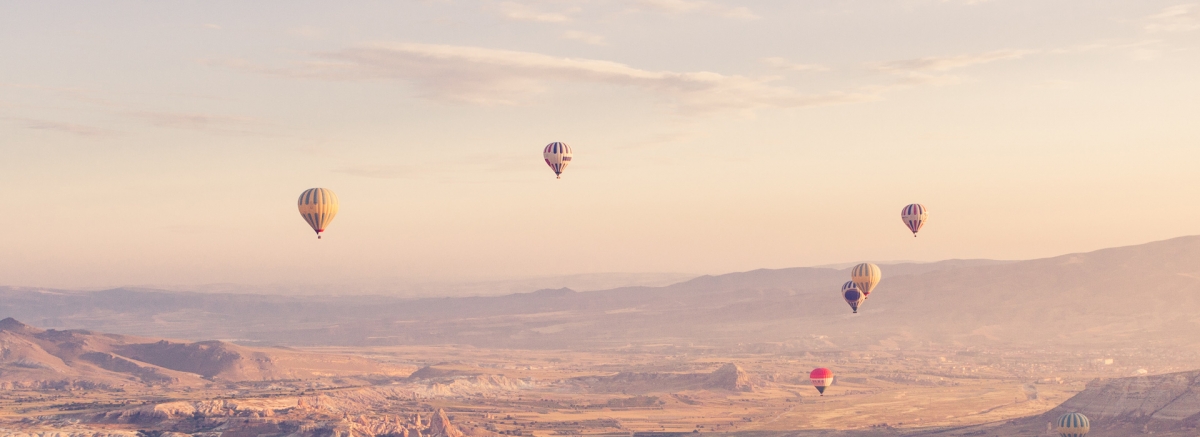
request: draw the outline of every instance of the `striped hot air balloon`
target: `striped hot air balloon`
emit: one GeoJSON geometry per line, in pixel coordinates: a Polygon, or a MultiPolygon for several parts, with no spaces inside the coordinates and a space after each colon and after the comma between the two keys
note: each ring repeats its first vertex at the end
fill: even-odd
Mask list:
{"type": "Polygon", "coordinates": [[[810,374],[810,378],[814,386],[822,396],[826,388],[832,385],[834,377],[833,372],[826,368],[816,368],[810,374]]]}
{"type": "Polygon", "coordinates": [[[1090,423],[1088,418],[1081,413],[1073,412],[1061,416],[1057,422],[1057,431],[1061,437],[1083,437],[1087,435],[1090,430],[1090,423]]]}
{"type": "Polygon", "coordinates": [[[338,198],[331,190],[324,188],[312,188],[303,192],[298,199],[298,208],[301,215],[317,234],[319,240],[322,234],[338,212],[339,206],[338,198]]]}
{"type": "Polygon", "coordinates": [[[864,298],[869,297],[871,293],[881,279],[881,271],[878,266],[870,263],[862,263],[855,266],[851,271],[852,282],[857,286],[858,290],[864,294],[864,298]]]}
{"type": "Polygon", "coordinates": [[[853,311],[853,313],[857,313],[857,309],[865,301],[865,295],[861,292],[859,290],[853,281],[848,281],[842,286],[841,291],[845,301],[849,304],[853,311]]]}
{"type": "Polygon", "coordinates": [[[546,162],[555,173],[558,179],[561,179],[561,174],[563,171],[572,160],[572,150],[570,146],[565,143],[559,142],[554,142],[547,145],[544,149],[543,155],[546,162]]]}
{"type": "Polygon", "coordinates": [[[901,214],[902,220],[911,231],[916,238],[918,232],[928,219],[928,211],[922,204],[910,204],[903,208],[901,214]]]}

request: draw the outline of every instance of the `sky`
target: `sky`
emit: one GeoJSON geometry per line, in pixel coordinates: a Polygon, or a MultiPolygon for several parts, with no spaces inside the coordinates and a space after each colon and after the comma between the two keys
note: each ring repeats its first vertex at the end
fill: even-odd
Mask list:
{"type": "Polygon", "coordinates": [[[612,272],[707,274],[849,262],[965,258],[1030,259],[1200,233],[1200,3],[1150,0],[988,0],[738,1],[677,0],[20,2],[3,0],[0,7],[0,186],[6,224],[0,254],[0,285],[81,288],[133,285],[284,284],[330,287],[427,281],[475,281],[612,272]],[[310,187],[328,187],[340,196],[342,210],[319,241],[296,211],[295,197],[310,187]],[[575,159],[558,181],[539,153],[553,140],[571,144],[575,159]],[[911,202],[928,206],[930,221],[915,240],[899,220],[899,209],[911,202]]]}

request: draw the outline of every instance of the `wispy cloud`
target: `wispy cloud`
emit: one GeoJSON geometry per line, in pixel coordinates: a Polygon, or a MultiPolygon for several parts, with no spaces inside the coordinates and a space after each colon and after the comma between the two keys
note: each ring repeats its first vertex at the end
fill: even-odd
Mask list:
{"type": "Polygon", "coordinates": [[[412,177],[422,174],[426,172],[422,168],[410,165],[356,165],[333,170],[335,172],[355,176],[380,179],[396,179],[412,177]]]}
{"type": "Polygon", "coordinates": [[[635,149],[641,149],[654,148],[687,143],[708,136],[702,128],[693,126],[685,130],[657,133],[643,139],[633,141],[617,148],[626,150],[635,149]]]}
{"type": "Polygon", "coordinates": [[[1006,49],[981,53],[947,56],[939,56],[897,60],[870,64],[869,67],[874,70],[891,74],[899,78],[894,84],[877,87],[868,87],[879,93],[892,89],[924,85],[948,85],[962,82],[962,78],[946,73],[951,70],[1000,61],[1020,59],[1031,54],[1041,53],[1043,51],[1006,49]]]}
{"type": "Polygon", "coordinates": [[[933,5],[957,5],[974,6],[986,3],[990,3],[994,0],[901,0],[901,4],[908,7],[925,7],[933,5]]]}
{"type": "Polygon", "coordinates": [[[952,3],[969,5],[971,6],[986,3],[993,0],[939,0],[943,3],[952,3]]]}
{"type": "Polygon", "coordinates": [[[514,20],[550,23],[559,23],[571,21],[570,14],[580,11],[578,7],[574,7],[564,11],[558,12],[548,12],[540,10],[529,4],[515,1],[505,1],[494,6],[495,10],[503,17],[514,20]]]}
{"type": "Polygon", "coordinates": [[[606,41],[604,36],[580,31],[568,31],[563,34],[563,38],[566,39],[581,41],[587,44],[602,46],[607,45],[606,41]]]}
{"type": "Polygon", "coordinates": [[[397,79],[412,83],[422,97],[480,104],[510,104],[520,102],[523,98],[546,90],[555,83],[597,83],[641,89],[659,95],[684,112],[699,112],[726,109],[751,109],[765,107],[803,107],[870,100],[876,96],[853,92],[801,93],[791,88],[773,84],[774,78],[758,78],[701,71],[695,72],[654,71],[635,68],[625,64],[601,60],[559,57],[536,53],[463,46],[404,43],[376,43],[316,54],[319,60],[291,68],[271,68],[253,67],[243,62],[239,66],[275,74],[337,80],[397,79]]]}
{"type": "Polygon", "coordinates": [[[1159,13],[1146,18],[1145,30],[1152,32],[1188,32],[1200,29],[1200,5],[1194,4],[1182,4],[1165,8],[1159,13]]]}
{"type": "Polygon", "coordinates": [[[57,132],[86,137],[105,137],[114,135],[118,132],[111,130],[73,123],[35,119],[6,117],[5,119],[15,123],[22,127],[29,129],[57,132]]]}
{"type": "Polygon", "coordinates": [[[631,10],[672,14],[689,14],[693,13],[710,15],[736,19],[749,20],[759,19],[760,17],[744,6],[731,6],[718,2],[713,2],[701,0],[629,0],[632,5],[631,10]]]}
{"type": "Polygon", "coordinates": [[[975,65],[1005,60],[1019,59],[1035,52],[1030,50],[1017,50],[1007,49],[975,54],[934,57],[928,57],[891,61],[880,63],[873,66],[877,70],[896,73],[944,71],[975,65]]]}
{"type": "Polygon", "coordinates": [[[796,71],[827,71],[830,69],[826,66],[815,64],[801,64],[791,62],[781,57],[771,57],[763,59],[763,62],[770,67],[783,70],[796,71]]]}
{"type": "Polygon", "coordinates": [[[303,26],[291,29],[287,32],[293,36],[306,39],[321,39],[328,35],[329,32],[325,29],[312,26],[303,26]]]}
{"type": "Polygon", "coordinates": [[[419,163],[407,162],[400,164],[392,164],[380,161],[370,163],[345,166],[331,171],[338,173],[367,178],[380,179],[403,179],[422,178],[443,176],[447,174],[465,170],[471,173],[500,173],[518,171],[528,168],[531,164],[526,155],[508,155],[492,153],[472,154],[458,159],[443,161],[430,161],[419,163]]]}
{"type": "Polygon", "coordinates": [[[127,113],[127,115],[143,120],[157,127],[229,133],[254,133],[253,128],[262,124],[259,120],[250,118],[225,116],[197,113],[185,113],[150,111],[137,111],[127,113]]]}

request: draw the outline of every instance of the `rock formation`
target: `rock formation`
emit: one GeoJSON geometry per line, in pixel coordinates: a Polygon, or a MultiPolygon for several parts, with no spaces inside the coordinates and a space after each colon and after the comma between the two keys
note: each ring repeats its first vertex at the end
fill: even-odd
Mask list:
{"type": "Polygon", "coordinates": [[[163,385],[202,385],[214,381],[254,381],[303,378],[322,375],[396,374],[400,371],[360,357],[307,353],[274,349],[257,349],[218,341],[182,342],[99,333],[83,330],[44,330],[29,326],[11,318],[0,320],[0,388],[68,389],[81,388],[115,389],[128,384],[163,385]]]}
{"type": "Polygon", "coordinates": [[[753,391],[753,386],[749,377],[740,366],[733,363],[727,363],[709,375],[709,380],[712,386],[732,391],[745,392],[749,392],[753,391]]]}
{"type": "Polygon", "coordinates": [[[1169,374],[1110,379],[1101,379],[1090,382],[1084,390],[1036,420],[1041,421],[1051,420],[1067,412],[1079,412],[1091,418],[1093,429],[1124,429],[1163,432],[1193,430],[1200,427],[1200,370],[1169,374]]]}

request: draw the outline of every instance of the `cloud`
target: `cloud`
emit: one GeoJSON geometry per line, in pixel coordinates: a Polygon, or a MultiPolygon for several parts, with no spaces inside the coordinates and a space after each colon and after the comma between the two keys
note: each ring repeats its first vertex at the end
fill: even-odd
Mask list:
{"type": "Polygon", "coordinates": [[[25,128],[29,129],[58,132],[87,137],[103,137],[115,135],[115,131],[72,123],[43,120],[20,118],[5,118],[16,123],[25,128]]]}
{"type": "Polygon", "coordinates": [[[561,36],[565,39],[577,40],[588,44],[602,46],[607,45],[604,37],[603,36],[580,31],[567,31],[561,36]]]}
{"type": "Polygon", "coordinates": [[[746,7],[738,6],[728,6],[720,3],[700,0],[630,0],[634,11],[647,11],[670,14],[682,14],[697,13],[744,20],[752,20],[761,18],[746,7]]]}
{"type": "Polygon", "coordinates": [[[405,179],[435,177],[443,176],[450,173],[499,173],[521,171],[528,168],[531,164],[526,155],[509,155],[493,153],[467,155],[460,159],[439,162],[431,161],[414,164],[411,160],[401,164],[391,164],[379,161],[369,163],[346,166],[332,171],[338,173],[367,178],[380,179],[405,179]]]}
{"type": "Polygon", "coordinates": [[[328,31],[324,29],[311,26],[303,26],[291,29],[287,32],[293,36],[301,38],[312,39],[318,39],[323,38],[328,35],[328,31]]]}
{"type": "Polygon", "coordinates": [[[942,3],[953,3],[962,4],[970,6],[986,3],[993,0],[941,0],[942,3]]]}
{"type": "Polygon", "coordinates": [[[564,12],[545,12],[537,9],[530,5],[513,1],[506,1],[495,6],[500,15],[509,19],[520,21],[527,21],[549,23],[559,23],[571,21],[569,14],[578,12],[579,8],[573,8],[564,12]]]}
{"type": "Polygon", "coordinates": [[[873,68],[882,71],[897,73],[943,71],[1004,60],[1018,59],[1036,52],[1028,50],[1017,50],[1007,49],[978,54],[920,58],[892,61],[876,64],[873,68]]]}
{"type": "Polygon", "coordinates": [[[673,145],[684,144],[709,136],[703,133],[704,129],[697,127],[691,127],[686,130],[658,133],[645,138],[641,140],[636,140],[616,148],[625,150],[655,148],[673,145]]]}
{"type": "Polygon", "coordinates": [[[994,1],[992,0],[902,0],[901,4],[910,7],[923,7],[947,4],[952,5],[957,5],[974,6],[994,1]]]}
{"type": "Polygon", "coordinates": [[[395,179],[412,177],[427,172],[421,168],[409,165],[358,165],[335,170],[333,172],[356,176],[380,179],[395,179]]]}
{"type": "Polygon", "coordinates": [[[791,88],[771,84],[775,78],[758,78],[701,71],[693,72],[649,71],[610,61],[559,57],[536,53],[465,46],[406,43],[376,43],[316,54],[317,61],[291,68],[269,68],[255,67],[243,62],[232,65],[274,74],[332,80],[401,80],[413,84],[421,97],[489,105],[517,103],[558,83],[581,83],[602,84],[640,89],[665,99],[682,111],[699,112],[726,109],[750,109],[767,107],[792,108],[871,100],[877,96],[853,92],[830,92],[818,94],[802,94],[791,88]]]}
{"type": "Polygon", "coordinates": [[[1165,8],[1159,13],[1146,18],[1146,22],[1145,29],[1150,32],[1188,32],[1200,29],[1200,5],[1194,4],[1182,4],[1165,8]]]}
{"type": "Polygon", "coordinates": [[[794,71],[828,71],[829,68],[821,65],[813,64],[803,64],[793,63],[781,57],[770,57],[761,60],[767,65],[773,68],[794,71]]]}
{"type": "Polygon", "coordinates": [[[1008,49],[976,54],[917,58],[884,62],[871,65],[874,70],[890,73],[901,78],[891,87],[876,88],[874,92],[883,92],[890,88],[898,87],[902,88],[923,85],[947,85],[959,83],[963,80],[956,76],[944,74],[946,71],[1004,60],[1020,59],[1037,51],[1008,49]]]}
{"type": "Polygon", "coordinates": [[[195,113],[182,113],[147,111],[135,111],[126,114],[143,120],[155,126],[166,128],[197,130],[230,133],[253,133],[252,128],[261,124],[257,120],[249,118],[223,116],[195,113]]]}

